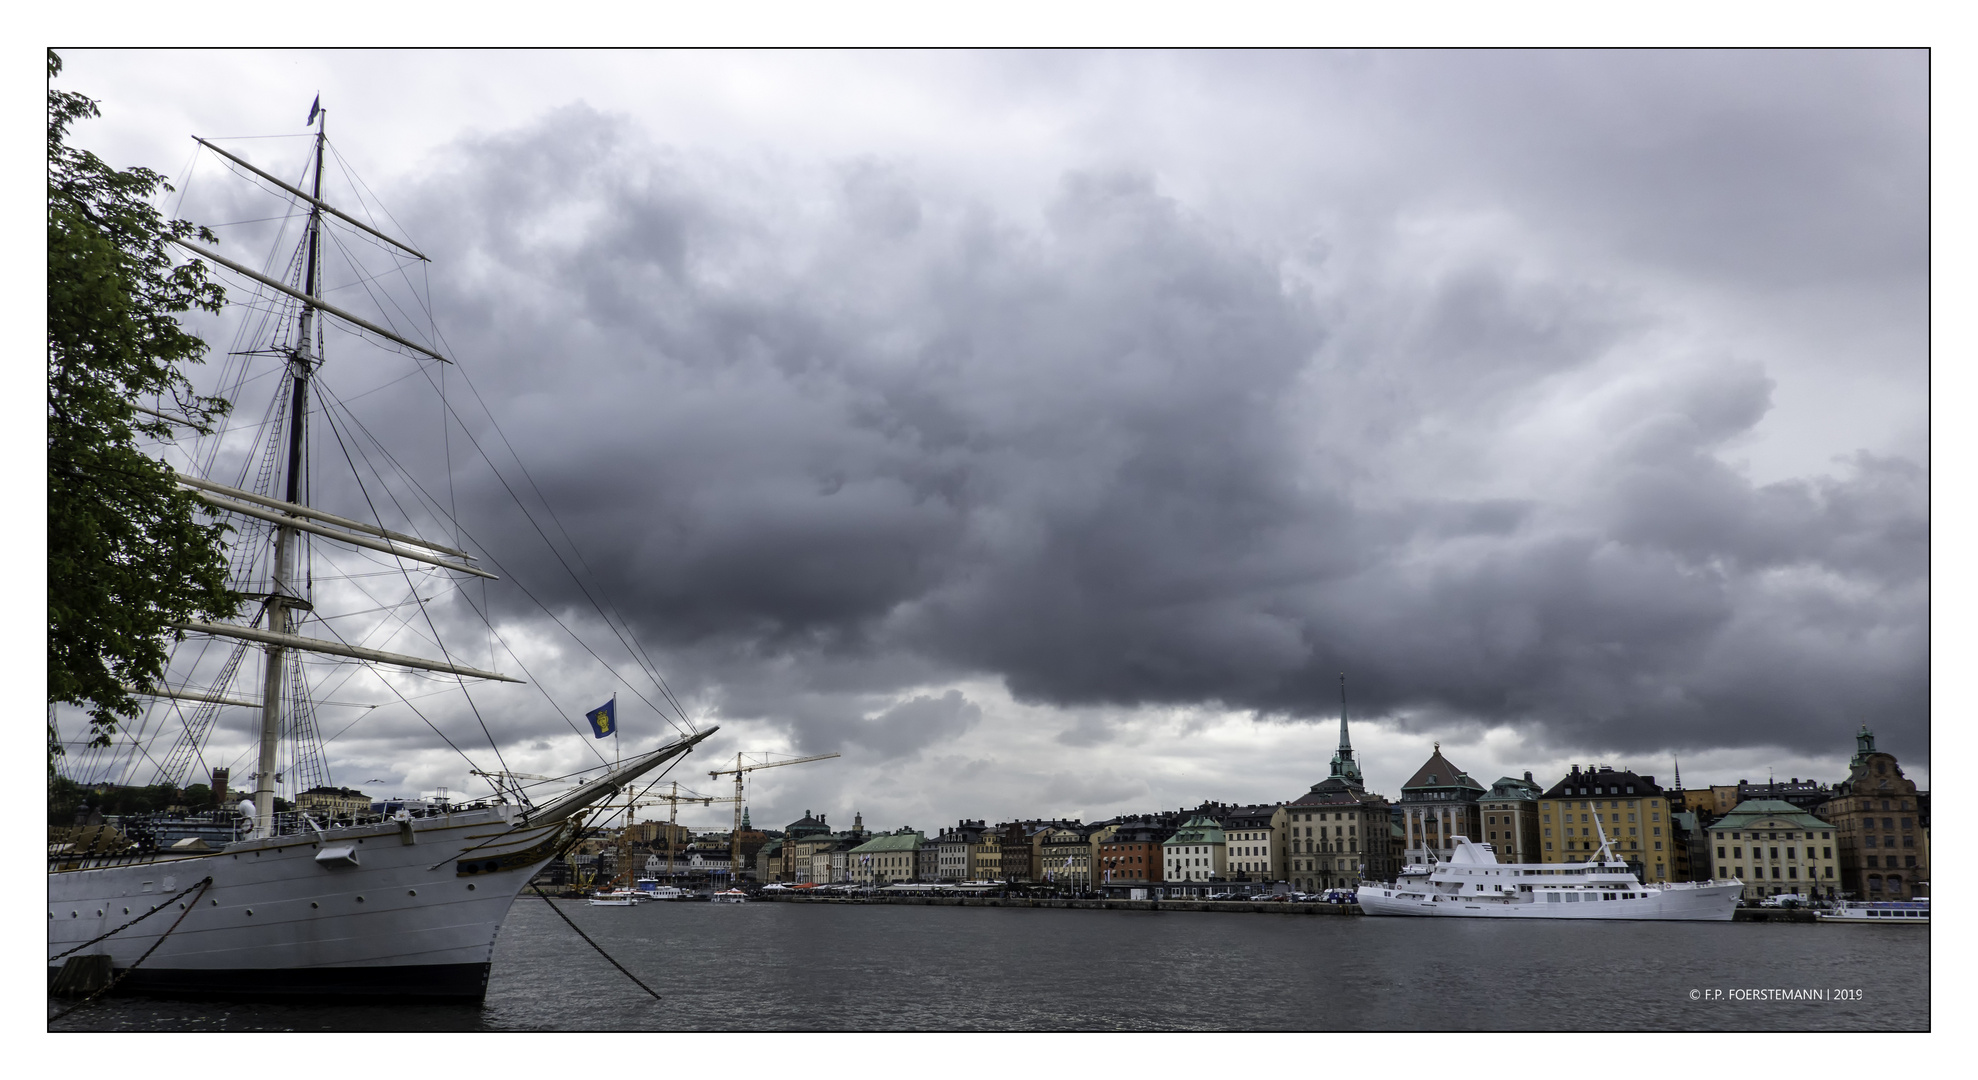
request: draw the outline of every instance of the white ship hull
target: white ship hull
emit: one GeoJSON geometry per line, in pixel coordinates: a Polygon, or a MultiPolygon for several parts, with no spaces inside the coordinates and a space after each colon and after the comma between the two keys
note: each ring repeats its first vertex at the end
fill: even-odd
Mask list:
{"type": "Polygon", "coordinates": [[[564,820],[541,825],[510,824],[514,808],[502,806],[447,815],[242,842],[220,852],[107,866],[55,867],[48,880],[50,979],[64,964],[57,956],[118,926],[209,876],[213,883],[77,955],[106,954],[119,974],[156,946],[118,990],[237,995],[339,995],[479,999],[484,993],[494,941],[514,899],[568,837],[564,820]],[[355,859],[336,857],[346,847],[355,859]]]}
{"type": "Polygon", "coordinates": [[[1476,896],[1438,893],[1425,888],[1362,885],[1355,896],[1365,914],[1442,917],[1710,921],[1731,921],[1743,885],[1733,882],[1634,891],[1634,898],[1620,899],[1628,890],[1586,891],[1582,894],[1593,899],[1547,901],[1535,899],[1536,894],[1476,896]]]}
{"type": "Polygon", "coordinates": [[[1743,886],[1737,881],[1643,885],[1624,863],[1614,860],[1603,836],[1601,860],[1574,863],[1518,864],[1497,862],[1491,845],[1479,844],[1459,835],[1451,837],[1453,850],[1449,858],[1432,865],[1406,868],[1400,880],[1392,884],[1362,884],[1354,898],[1367,915],[1497,918],[1701,921],[1731,921],[1743,886]]]}

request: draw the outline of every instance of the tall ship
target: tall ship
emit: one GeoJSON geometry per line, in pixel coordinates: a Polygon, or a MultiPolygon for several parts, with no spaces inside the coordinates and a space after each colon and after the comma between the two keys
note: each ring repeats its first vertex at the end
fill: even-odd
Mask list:
{"type": "MultiPolygon", "coordinates": [[[[366,808],[309,808],[304,792],[332,790],[316,711],[352,694],[374,693],[455,748],[432,717],[468,724],[501,698],[489,685],[526,680],[463,662],[473,649],[495,661],[500,634],[486,604],[459,599],[461,582],[494,578],[444,501],[429,496],[383,445],[351,447],[371,434],[323,379],[326,322],[397,355],[407,370],[372,380],[416,386],[420,367],[437,390],[450,359],[409,329],[388,329],[325,298],[338,283],[355,296],[386,276],[356,271],[325,287],[325,248],[383,251],[402,268],[427,261],[407,243],[322,199],[327,143],[322,110],[311,107],[311,157],[293,184],[202,138],[232,172],[287,203],[274,253],[260,271],[187,239],[172,242],[254,284],[240,320],[244,347],[229,351],[221,396],[255,385],[275,386],[272,403],[250,422],[190,434],[164,451],[181,484],[231,527],[230,586],[248,599],[233,621],[185,623],[166,680],[145,689],[153,704],[104,751],[78,754],[65,765],[73,780],[129,783],[143,771],[177,790],[209,756],[253,755],[252,801],[210,816],[225,826],[211,841],[146,837],[142,825],[51,833],[47,882],[48,968],[51,987],[226,996],[337,996],[478,1000],[486,993],[494,942],[513,903],[534,875],[577,840],[617,793],[680,758],[718,729],[694,728],[634,641],[626,648],[672,708],[676,732],[652,750],[610,759],[573,722],[598,774],[533,799],[487,736],[489,794],[369,813],[366,808]],[[312,478],[312,426],[320,425],[323,460],[352,466],[335,484],[312,478]],[[471,644],[446,646],[439,628],[480,616],[471,644]],[[216,727],[242,733],[226,750],[210,745],[216,727]],[[422,639],[416,646],[382,647],[400,637],[422,639]],[[446,539],[419,536],[420,521],[446,539]],[[433,702],[447,694],[453,713],[433,702]]],[[[611,611],[604,620],[625,642],[630,628],[611,611]]]]}
{"type": "Polygon", "coordinates": [[[1355,892],[1356,901],[1367,915],[1504,918],[1731,921],[1743,886],[1739,880],[1643,884],[1625,862],[1615,858],[1602,830],[1600,849],[1593,861],[1559,864],[1499,863],[1491,846],[1457,835],[1450,859],[1404,869],[1395,883],[1363,883],[1355,892]]]}

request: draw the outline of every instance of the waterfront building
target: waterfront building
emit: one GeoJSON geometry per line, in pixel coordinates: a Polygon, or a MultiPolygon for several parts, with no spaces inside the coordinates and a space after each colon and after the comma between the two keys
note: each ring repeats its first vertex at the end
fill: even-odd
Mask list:
{"type": "Polygon", "coordinates": [[[1207,814],[1198,814],[1189,818],[1162,846],[1162,863],[1164,880],[1169,887],[1168,895],[1184,895],[1203,890],[1194,887],[1226,876],[1227,854],[1225,833],[1215,817],[1207,814]]]}
{"type": "Polygon", "coordinates": [[[909,828],[903,828],[893,833],[876,836],[850,849],[847,854],[851,881],[865,886],[882,887],[892,883],[913,880],[917,871],[918,853],[924,839],[923,834],[909,828]]]}
{"type": "Polygon", "coordinates": [[[1100,884],[1127,887],[1158,885],[1164,881],[1163,843],[1176,831],[1153,818],[1135,816],[1107,826],[1102,832],[1096,865],[1100,884]]]}
{"type": "Polygon", "coordinates": [[[940,862],[941,840],[939,834],[931,836],[924,836],[918,849],[915,880],[922,882],[934,882],[940,880],[940,862]]]}
{"type": "Polygon", "coordinates": [[[1697,815],[1700,820],[1706,822],[1721,816],[1735,806],[1735,799],[1720,809],[1717,788],[1708,786],[1703,788],[1677,789],[1667,793],[1672,806],[1679,812],[1687,812],[1697,815]]]}
{"type": "Polygon", "coordinates": [[[785,850],[790,869],[790,880],[797,883],[825,883],[829,881],[829,851],[839,842],[839,838],[829,827],[826,815],[820,813],[814,816],[807,810],[804,818],[790,824],[786,829],[785,850]],[[821,851],[826,857],[820,862],[817,857],[821,851]]]}
{"type": "Polygon", "coordinates": [[[973,859],[968,877],[973,880],[989,881],[1000,880],[1002,873],[1002,833],[1000,829],[985,829],[981,835],[981,842],[973,849],[973,859]]]}
{"type": "Polygon", "coordinates": [[[987,827],[984,821],[961,819],[956,827],[943,830],[940,836],[938,876],[941,881],[961,881],[973,878],[987,827]]]}
{"type": "Polygon", "coordinates": [[[1565,777],[1539,797],[1539,810],[1542,848],[1540,862],[1583,862],[1595,857],[1603,830],[1614,856],[1626,862],[1642,883],[1677,881],[1673,874],[1671,801],[1651,777],[1605,766],[1573,766],[1565,777]]]}
{"type": "Polygon", "coordinates": [[[1740,804],[1755,800],[1775,800],[1787,802],[1808,813],[1817,813],[1818,809],[1833,797],[1834,792],[1829,786],[1812,780],[1794,777],[1786,781],[1771,781],[1761,784],[1740,779],[1737,786],[1737,800],[1740,804]]]}
{"type": "Polygon", "coordinates": [[[335,816],[359,815],[369,813],[372,799],[360,791],[344,787],[318,786],[301,793],[296,797],[296,808],[301,811],[315,811],[335,816]]]}
{"type": "MultiPolygon", "coordinates": [[[[1707,852],[1704,826],[1697,813],[1678,809],[1672,813],[1672,880],[1693,881],[1709,880],[1711,876],[1711,859],[1707,852]]],[[[1671,808],[1680,806],[1679,791],[1668,793],[1671,808]]]]}
{"type": "Polygon", "coordinates": [[[791,880],[783,871],[782,847],[785,842],[781,839],[770,839],[758,852],[755,860],[756,880],[760,883],[780,882],[791,880]]]}
{"type": "Polygon", "coordinates": [[[1748,899],[1784,893],[1830,898],[1839,883],[1834,837],[1835,826],[1781,800],[1753,800],[1741,804],[1709,826],[1705,850],[1709,852],[1714,879],[1740,879],[1745,885],[1742,895],[1748,899]]]}
{"type": "Polygon", "coordinates": [[[1049,827],[1040,832],[1035,880],[1046,881],[1065,888],[1088,889],[1092,881],[1092,849],[1087,837],[1095,830],[1089,827],[1074,824],[1049,827]]]}
{"type": "Polygon", "coordinates": [[[1501,776],[1480,799],[1480,809],[1484,817],[1482,842],[1490,844],[1500,863],[1540,863],[1540,828],[1538,802],[1542,790],[1527,770],[1522,779],[1501,776]]]}
{"type": "Polygon", "coordinates": [[[1391,807],[1385,797],[1349,788],[1335,775],[1285,806],[1285,852],[1283,859],[1286,879],[1295,890],[1308,892],[1331,888],[1354,888],[1363,880],[1392,880],[1398,868],[1393,857],[1391,807]]]}
{"type": "Polygon", "coordinates": [[[1286,804],[1262,804],[1232,808],[1222,816],[1222,823],[1227,843],[1229,876],[1234,880],[1248,882],[1269,882],[1285,880],[1283,852],[1289,812],[1286,804]]]}
{"type": "Polygon", "coordinates": [[[1393,808],[1385,797],[1367,791],[1357,757],[1351,745],[1342,674],[1339,736],[1327,778],[1284,806],[1275,828],[1277,876],[1299,891],[1355,887],[1363,880],[1392,880],[1398,868],[1393,857],[1391,820],[1393,808]]]}
{"type": "Polygon", "coordinates": [[[1086,826],[1087,862],[1091,872],[1090,886],[1095,889],[1104,883],[1105,873],[1103,858],[1105,845],[1112,840],[1119,827],[1121,818],[1116,818],[1086,826]]]}
{"type": "Polygon", "coordinates": [[[1482,815],[1477,802],[1487,789],[1454,766],[1442,753],[1437,742],[1430,757],[1402,787],[1398,805],[1402,812],[1405,840],[1404,861],[1411,864],[1425,864],[1433,858],[1439,862],[1453,854],[1453,836],[1462,835],[1475,839],[1482,834],[1482,815]]]}
{"type": "Polygon", "coordinates": [[[1013,821],[997,825],[997,835],[1000,852],[1000,858],[993,878],[1014,883],[1024,883],[1032,880],[1032,858],[1033,852],[1032,831],[1025,823],[1013,821]]]}
{"type": "Polygon", "coordinates": [[[1903,773],[1894,755],[1876,748],[1874,734],[1864,725],[1857,736],[1857,751],[1851,759],[1849,778],[1835,785],[1831,799],[1822,806],[1819,817],[1832,823],[1838,837],[1837,850],[1841,888],[1862,900],[1903,899],[1929,895],[1929,835],[1926,796],[1903,773]]]}

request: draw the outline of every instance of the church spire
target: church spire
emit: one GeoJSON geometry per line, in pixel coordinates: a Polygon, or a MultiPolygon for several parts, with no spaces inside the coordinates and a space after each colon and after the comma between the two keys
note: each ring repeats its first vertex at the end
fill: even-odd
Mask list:
{"type": "Polygon", "coordinates": [[[1346,709],[1345,674],[1340,673],[1340,731],[1338,748],[1331,762],[1331,777],[1338,778],[1355,787],[1363,786],[1363,778],[1350,743],[1346,709]]]}

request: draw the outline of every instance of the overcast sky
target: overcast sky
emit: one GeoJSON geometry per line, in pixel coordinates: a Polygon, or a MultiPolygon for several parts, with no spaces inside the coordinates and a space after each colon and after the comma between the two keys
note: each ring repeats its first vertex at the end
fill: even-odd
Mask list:
{"type": "MultiPolygon", "coordinates": [[[[239,184],[186,138],[296,134],[320,91],[336,150],[422,252],[439,330],[472,382],[610,597],[697,721],[721,724],[706,757],[747,749],[844,757],[760,774],[749,800],[757,824],[778,826],[810,809],[884,828],[1291,799],[1322,778],[1337,737],[1340,672],[1370,787],[1393,797],[1433,743],[1480,781],[1598,761],[1696,785],[1776,775],[1839,779],[1861,723],[1928,784],[1928,60],[1923,52],[1487,53],[71,53],[60,85],[103,102],[75,139],[119,166],[147,164],[182,184],[184,215],[219,225],[252,214],[239,184]]],[[[566,720],[617,691],[629,749],[661,737],[652,693],[487,470],[461,470],[453,495],[476,542],[619,668],[583,656],[506,582],[486,600],[541,689],[484,690],[475,699],[511,768],[557,774],[595,760],[566,720]]],[[[383,707],[329,746],[336,777],[376,792],[471,788],[464,763],[402,706],[383,707]]],[[[437,405],[382,388],[414,367],[333,336],[325,384],[375,431],[441,447],[437,405]]],[[[300,172],[304,140],[223,143],[284,176],[300,172]]],[[[492,758],[471,714],[429,715],[480,763],[492,758]]],[[[220,230],[258,265],[253,225],[220,230]]],[[[496,441],[481,413],[449,439],[496,441]]],[[[675,776],[712,792],[698,759],[675,776]]],[[[465,623],[460,592],[435,617],[465,623]]]]}

